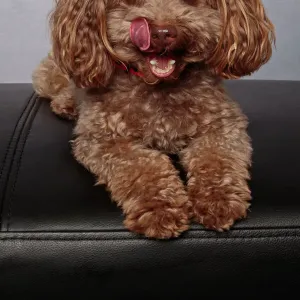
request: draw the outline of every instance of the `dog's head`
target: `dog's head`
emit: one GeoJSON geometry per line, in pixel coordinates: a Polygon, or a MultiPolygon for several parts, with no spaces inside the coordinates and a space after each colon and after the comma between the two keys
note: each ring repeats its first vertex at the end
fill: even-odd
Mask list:
{"type": "Polygon", "coordinates": [[[270,59],[272,52],[272,44],[275,38],[274,33],[274,28],[267,16],[261,0],[56,0],[56,6],[51,17],[51,25],[54,57],[62,70],[71,77],[79,87],[90,87],[108,84],[118,64],[133,67],[143,74],[144,81],[151,84],[163,81],[173,81],[178,79],[182,71],[190,64],[200,63],[216,74],[226,78],[237,78],[248,75],[257,70],[270,59]]]}

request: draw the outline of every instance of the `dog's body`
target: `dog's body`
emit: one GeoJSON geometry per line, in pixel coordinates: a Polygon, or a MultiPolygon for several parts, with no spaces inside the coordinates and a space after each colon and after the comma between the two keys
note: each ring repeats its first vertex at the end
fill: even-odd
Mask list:
{"type": "MultiPolygon", "coordinates": [[[[161,10],[161,1],[118,1],[88,0],[83,8],[79,7],[81,0],[69,0],[69,4],[58,1],[52,22],[54,33],[54,54],[50,54],[41,64],[34,74],[34,87],[40,95],[52,99],[51,106],[56,113],[70,119],[77,118],[73,145],[74,157],[97,177],[97,183],[106,185],[117,203],[126,215],[125,224],[129,229],[149,237],[162,238],[176,237],[187,228],[191,217],[211,229],[220,230],[228,229],[237,220],[246,216],[251,197],[247,182],[250,177],[248,169],[251,163],[251,146],[247,131],[247,120],[236,103],[229,98],[222,86],[221,73],[234,77],[247,73],[241,59],[235,66],[226,64],[219,70],[222,60],[213,66],[206,63],[214,41],[221,35],[219,9],[214,0],[184,1],[179,0],[165,1],[164,7],[174,14],[177,24],[174,28],[170,19],[161,10]],[[106,50],[100,49],[100,58],[96,56],[96,62],[86,55],[88,51],[77,44],[77,58],[71,61],[70,43],[77,37],[69,37],[66,30],[67,19],[64,13],[77,15],[72,23],[76,35],[81,25],[85,24],[85,33],[80,43],[89,45],[96,52],[91,36],[94,10],[90,10],[96,3],[106,8],[108,40],[113,47],[108,51],[106,39],[102,37],[100,48],[106,46],[106,50]],[[181,181],[167,154],[177,154],[188,175],[187,188],[181,181]],[[192,51],[185,49],[190,37],[189,28],[191,20],[195,22],[194,26],[205,38],[197,44],[191,43],[192,51]],[[149,39],[134,33],[149,27],[152,34],[149,39]],[[124,61],[140,72],[124,72],[124,61]],[[89,20],[80,20],[80,14],[89,12],[89,20]],[[83,66],[75,65],[76,60],[85,61],[83,66]],[[107,52],[112,51],[114,58],[123,57],[111,60],[107,52]],[[97,69],[102,60],[106,68],[97,69]],[[170,32],[160,39],[162,32],[170,32]],[[130,41],[129,30],[132,35],[130,41]]],[[[267,49],[255,50],[256,54],[265,55],[256,62],[252,51],[247,59],[249,68],[252,72],[268,59],[271,41],[268,37],[262,40],[262,30],[273,31],[264,15],[263,27],[257,35],[267,49]]],[[[256,9],[261,15],[261,5],[256,9]]],[[[251,26],[251,19],[246,25],[251,26]]],[[[248,43],[254,42],[248,38],[248,43]]]]}

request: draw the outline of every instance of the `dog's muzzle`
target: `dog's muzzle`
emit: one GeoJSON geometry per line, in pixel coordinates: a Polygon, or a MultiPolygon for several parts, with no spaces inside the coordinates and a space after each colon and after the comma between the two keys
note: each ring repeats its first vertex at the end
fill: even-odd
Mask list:
{"type": "Polygon", "coordinates": [[[171,44],[176,45],[177,35],[177,31],[176,27],[169,25],[149,25],[148,21],[144,18],[137,18],[131,22],[130,32],[130,36],[133,44],[139,48],[144,54],[149,67],[151,71],[156,77],[161,78],[166,78],[170,76],[175,71],[176,67],[176,59],[170,50],[171,44]]]}
{"type": "Polygon", "coordinates": [[[176,45],[178,33],[176,27],[168,24],[162,25],[156,25],[154,24],[150,25],[145,18],[137,18],[131,22],[130,32],[130,36],[133,43],[135,45],[142,51],[147,52],[157,52],[155,53],[163,52],[168,49],[172,46],[176,45]]]}

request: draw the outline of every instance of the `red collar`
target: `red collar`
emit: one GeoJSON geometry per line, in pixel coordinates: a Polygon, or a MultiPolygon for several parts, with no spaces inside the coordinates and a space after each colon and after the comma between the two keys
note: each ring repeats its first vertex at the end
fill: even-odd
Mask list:
{"type": "Polygon", "coordinates": [[[120,64],[116,63],[116,66],[120,69],[125,71],[133,75],[140,77],[144,77],[144,75],[140,72],[136,71],[132,68],[131,67],[127,68],[125,64],[120,64]]]}

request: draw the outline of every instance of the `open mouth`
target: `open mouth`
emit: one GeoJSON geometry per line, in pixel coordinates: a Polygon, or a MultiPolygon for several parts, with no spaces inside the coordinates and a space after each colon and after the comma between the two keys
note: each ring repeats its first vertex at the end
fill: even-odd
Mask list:
{"type": "Polygon", "coordinates": [[[173,57],[164,55],[151,55],[148,57],[148,61],[151,72],[157,77],[162,78],[166,78],[170,76],[175,70],[176,66],[176,61],[173,57]]]}

